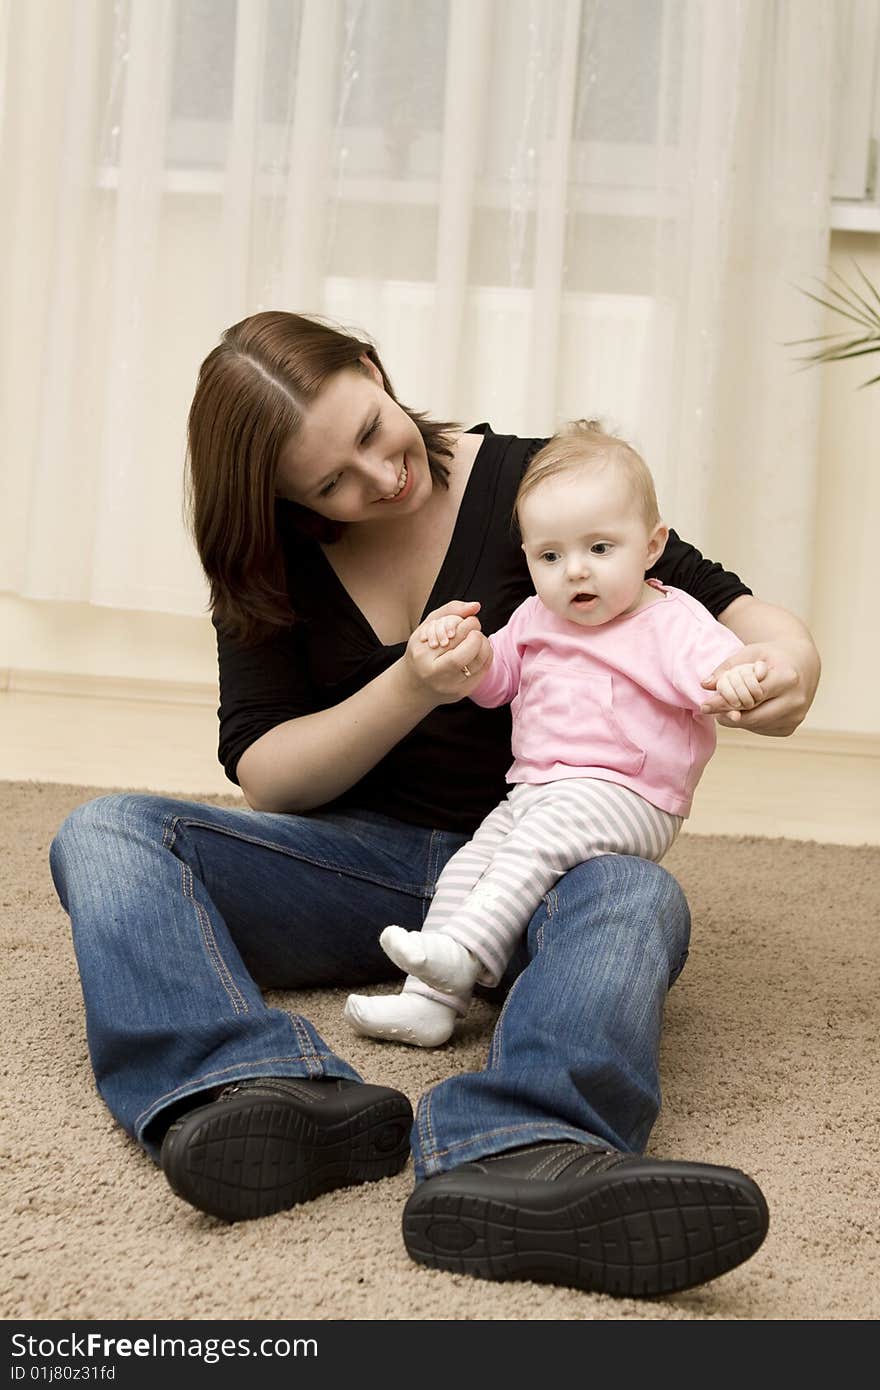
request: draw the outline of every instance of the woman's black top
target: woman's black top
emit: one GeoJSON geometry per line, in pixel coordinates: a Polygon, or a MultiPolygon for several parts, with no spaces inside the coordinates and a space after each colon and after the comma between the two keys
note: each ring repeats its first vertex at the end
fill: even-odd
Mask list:
{"type": "MultiPolygon", "coordinates": [[[[383,645],[330,566],[320,546],[295,529],[289,506],[279,499],[276,513],[287,565],[289,591],[299,621],[258,646],[246,647],[218,629],[220,701],[219,758],[234,783],[239,756],[258,738],[282,722],[337,705],[402,656],[406,644],[383,645]]],[[[423,826],[470,833],[506,793],[505,773],[511,761],[509,705],[485,711],[467,699],[437,707],[347,792],[324,808],[360,807],[423,826]]],[[[496,434],[484,423],[472,430],[485,436],[472,468],[448,550],[425,608],[426,613],[453,599],[481,601],[480,624],[487,635],[498,629],[534,590],[511,517],[516,490],[527,462],[546,441],[496,434]]],[[[649,574],[694,596],[716,617],[738,596],[752,593],[738,577],[706,559],[672,531],[663,555],[649,574]]]]}

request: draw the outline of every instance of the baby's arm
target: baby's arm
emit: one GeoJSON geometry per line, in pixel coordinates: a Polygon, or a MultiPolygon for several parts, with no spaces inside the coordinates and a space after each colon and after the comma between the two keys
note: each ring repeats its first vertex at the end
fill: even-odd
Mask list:
{"type": "Polygon", "coordinates": [[[726,702],[726,707],[720,710],[713,708],[712,713],[724,713],[752,709],[761,703],[767,696],[765,689],[762,684],[767,675],[768,667],[763,660],[752,663],[745,663],[731,667],[719,676],[716,683],[716,694],[726,702]]]}
{"type": "MultiPolygon", "coordinates": [[[[528,624],[531,608],[538,600],[528,599],[515,610],[509,621],[486,641],[485,649],[476,662],[468,658],[468,685],[463,692],[483,708],[492,708],[511,701],[518,689],[522,658],[517,639],[528,624]]],[[[455,652],[470,629],[480,625],[474,615],[462,617],[460,604],[443,606],[429,613],[410,640],[442,654],[455,652]]]]}
{"type": "Polygon", "coordinates": [[[718,690],[712,692],[716,705],[723,699],[725,717],[738,719],[740,709],[751,709],[766,698],[762,686],[767,670],[765,662],[748,663],[740,659],[744,644],[737,636],[708,615],[684,603],[665,610],[666,624],[661,630],[663,641],[657,651],[659,667],[666,672],[676,695],[669,703],[684,703],[698,717],[719,713],[717,708],[707,709],[708,693],[703,682],[707,672],[716,670],[724,663],[730,662],[728,669],[718,676],[718,690]]]}
{"type": "Polygon", "coordinates": [[[682,630],[676,654],[674,684],[700,716],[722,714],[730,720],[739,720],[741,710],[751,710],[769,697],[765,682],[769,667],[762,659],[750,662],[736,660],[743,647],[741,640],[717,621],[710,621],[701,615],[701,621],[682,630]],[[709,704],[704,682],[706,670],[715,671],[725,661],[731,661],[730,666],[718,675],[712,703],[709,704]]]}

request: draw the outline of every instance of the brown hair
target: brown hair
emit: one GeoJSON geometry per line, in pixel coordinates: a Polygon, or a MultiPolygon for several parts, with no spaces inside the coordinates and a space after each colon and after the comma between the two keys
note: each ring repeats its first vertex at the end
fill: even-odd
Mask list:
{"type": "MultiPolygon", "coordinates": [[[[188,420],[186,515],[210,588],[210,606],[216,620],[244,643],[256,643],[295,621],[278,534],[275,482],[280,451],[301,426],[303,413],[332,375],[348,367],[367,371],[362,359],[365,355],[380,371],[385,392],[400,405],[373,344],[316,318],[265,310],[227,329],[201,366],[188,420]]],[[[441,460],[452,457],[451,422],[438,422],[403,406],[421,433],[434,483],[448,488],[448,468],[441,460]]],[[[345,527],[288,501],[284,505],[303,535],[325,543],[337,540],[345,527]]]]}
{"type": "Polygon", "coordinates": [[[625,441],[606,432],[597,420],[575,420],[563,427],[536,453],[523,474],[515,499],[513,513],[518,525],[521,506],[526,497],[549,479],[587,466],[597,471],[607,466],[617,468],[626,479],[642,512],[646,524],[650,530],[660,522],[660,514],[652,475],[644,461],[634,448],[625,441]]]}

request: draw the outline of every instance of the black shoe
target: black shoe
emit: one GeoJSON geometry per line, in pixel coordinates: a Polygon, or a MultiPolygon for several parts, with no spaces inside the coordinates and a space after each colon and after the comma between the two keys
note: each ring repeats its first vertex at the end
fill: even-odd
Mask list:
{"type": "Polygon", "coordinates": [[[762,1243],[770,1221],[764,1196],[753,1180],[738,1170],[712,1165],[637,1157],[570,1142],[546,1142],[468,1163],[423,1181],[411,1194],[403,1214],[403,1239],[410,1257],[425,1265],[498,1281],[517,1279],[553,1283],[614,1295],[639,1296],[669,1293],[708,1281],[748,1259],[762,1243]]]}
{"type": "Polygon", "coordinates": [[[230,1222],[264,1216],[289,1208],[330,1190],[392,1176],[406,1166],[413,1115],[408,1098],[396,1090],[342,1079],[253,1078],[229,1085],[210,1103],[191,1110],[169,1127],[161,1148],[161,1164],[172,1190],[195,1207],[230,1222]]]}

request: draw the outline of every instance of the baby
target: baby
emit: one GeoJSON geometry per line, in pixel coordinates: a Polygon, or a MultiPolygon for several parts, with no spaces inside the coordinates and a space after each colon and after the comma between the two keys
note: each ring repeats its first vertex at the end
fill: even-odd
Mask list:
{"type": "MultiPolygon", "coordinates": [[[[382,997],[350,995],[344,1013],[356,1033],[428,1047],[444,1043],[467,1010],[474,984],[497,985],[518,939],[547,891],[569,868],[600,854],[632,854],[660,862],[690,811],[694,789],[716,745],[714,717],[700,712],[707,695],[700,682],[743,644],[687,593],[643,577],[659,560],[667,539],[650,473],[637,451],[591,422],[577,422],[549,440],[523,474],[514,508],[535,593],[517,608],[506,625],[491,636],[492,661],[470,698],[485,708],[512,702],[512,789],[444,868],[421,932],[388,925],[379,938],[385,953],[409,975],[400,994],[382,997]]],[[[716,688],[731,710],[752,708],[761,701],[766,668],[762,662],[734,667],[719,678],[716,688]]],[[[454,648],[460,619],[440,609],[426,619],[418,633],[431,647],[454,648]]]]}

